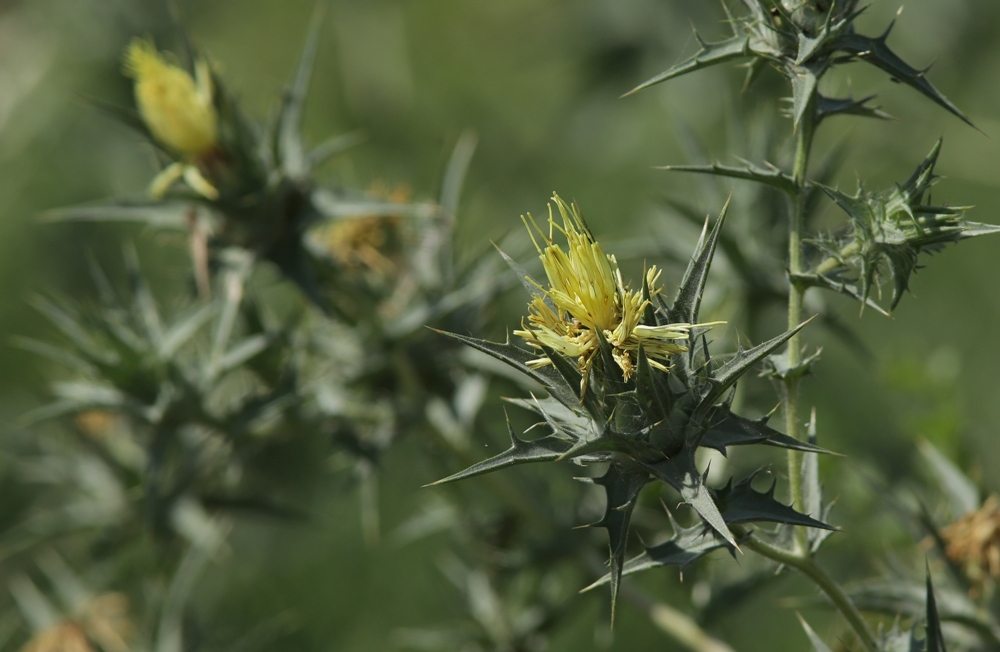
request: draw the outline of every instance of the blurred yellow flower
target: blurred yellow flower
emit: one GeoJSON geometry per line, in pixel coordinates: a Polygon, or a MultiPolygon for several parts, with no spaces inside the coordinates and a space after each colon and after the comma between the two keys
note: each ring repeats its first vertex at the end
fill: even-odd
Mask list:
{"type": "Polygon", "coordinates": [[[155,139],[169,149],[185,158],[186,162],[169,165],[151,184],[151,194],[161,197],[171,185],[182,178],[197,192],[211,199],[218,198],[218,193],[212,184],[205,179],[198,167],[190,162],[213,151],[217,145],[218,131],[218,117],[213,102],[213,88],[208,64],[203,60],[196,62],[194,79],[187,71],[167,61],[150,40],[136,38],[131,42],[125,53],[125,74],[135,80],[134,92],[139,113],[155,139]]]}
{"type": "Polygon", "coordinates": [[[125,73],[135,80],[135,96],[140,114],[152,133],[162,144],[179,153],[191,156],[202,154],[215,146],[217,135],[217,115],[213,104],[211,76],[204,61],[199,61],[196,67],[197,84],[188,72],[166,60],[149,40],[133,39],[125,54],[125,73]]]}
{"type": "MultiPolygon", "coordinates": [[[[630,290],[624,283],[614,255],[605,255],[584,223],[578,209],[554,194],[553,199],[560,213],[562,225],[556,223],[550,207],[548,236],[543,232],[529,215],[525,222],[543,264],[548,280],[548,288],[530,280],[542,291],[530,301],[527,323],[514,333],[536,348],[546,347],[563,356],[576,359],[583,378],[583,391],[595,357],[599,350],[597,331],[601,333],[611,346],[614,359],[627,381],[635,372],[639,347],[643,348],[652,366],[665,371],[671,355],[688,350],[681,340],[687,340],[692,326],[710,326],[715,324],[676,324],[649,326],[640,323],[650,302],[638,291],[630,290]],[[555,230],[561,232],[567,240],[567,252],[552,241],[555,230]],[[548,244],[539,245],[538,236],[548,244]]],[[[650,300],[663,292],[658,283],[660,272],[655,265],[645,272],[650,300]]],[[[552,363],[547,356],[527,363],[536,368],[552,363]]]]}

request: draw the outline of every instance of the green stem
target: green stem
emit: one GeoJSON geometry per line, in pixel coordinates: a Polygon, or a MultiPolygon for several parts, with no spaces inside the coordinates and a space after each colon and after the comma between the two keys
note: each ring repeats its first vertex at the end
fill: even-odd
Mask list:
{"type": "MultiPolygon", "coordinates": [[[[793,278],[803,273],[803,261],[802,240],[805,208],[804,193],[809,159],[815,127],[815,107],[810,105],[798,127],[793,175],[796,191],[792,197],[792,208],[789,229],[789,274],[793,278]]],[[[791,372],[785,380],[785,426],[787,435],[796,439],[802,439],[799,414],[799,383],[801,374],[791,372]]],[[[805,512],[801,477],[802,455],[799,451],[788,450],[788,474],[793,507],[800,512],[805,512]]],[[[803,320],[803,300],[807,287],[793,280],[789,285],[788,310],[788,329],[795,329],[803,320]]],[[[801,333],[789,339],[787,353],[789,367],[794,369],[802,363],[802,350],[801,333]]],[[[803,555],[808,555],[808,537],[804,528],[795,528],[796,547],[803,555]]],[[[815,96],[809,103],[815,105],[815,96]]]]}
{"type": "Polygon", "coordinates": [[[877,652],[878,648],[874,635],[858,609],[854,605],[841,586],[810,558],[772,545],[751,534],[741,544],[767,558],[796,569],[808,577],[829,598],[844,617],[868,652],[877,652]]]}

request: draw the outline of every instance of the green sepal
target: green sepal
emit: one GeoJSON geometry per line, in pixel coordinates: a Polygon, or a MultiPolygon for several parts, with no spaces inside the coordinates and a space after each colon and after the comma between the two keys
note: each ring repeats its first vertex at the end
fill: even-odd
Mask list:
{"type": "Polygon", "coordinates": [[[602,477],[587,479],[594,484],[601,486],[605,489],[607,500],[604,514],[600,521],[593,523],[590,527],[602,527],[608,531],[610,551],[609,560],[611,570],[609,574],[611,589],[611,622],[614,623],[615,609],[624,563],[630,520],[639,494],[643,487],[651,481],[649,473],[638,467],[621,467],[613,462],[602,477]]]}
{"type": "Polygon", "coordinates": [[[695,465],[693,451],[686,447],[679,455],[655,464],[646,464],[642,465],[654,476],[670,485],[679,492],[683,501],[694,509],[704,521],[723,537],[730,545],[737,546],[736,542],[710,492],[704,482],[704,478],[695,465]]]}
{"type": "Polygon", "coordinates": [[[725,166],[718,163],[707,165],[676,165],[662,166],[655,168],[660,170],[703,174],[751,181],[769,186],[789,194],[795,194],[798,189],[792,177],[778,168],[765,163],[766,167],[759,166],[749,162],[743,162],[742,167],[725,166]]]}
{"type": "Polygon", "coordinates": [[[571,442],[553,435],[530,441],[520,439],[514,432],[508,420],[508,433],[511,439],[512,445],[507,451],[476,464],[464,470],[424,486],[435,486],[485,474],[501,469],[528,463],[554,461],[560,458],[572,446],[571,442]]]}
{"type": "Polygon", "coordinates": [[[915,89],[972,127],[976,128],[969,118],[929,82],[926,77],[927,69],[919,70],[910,66],[893,52],[886,43],[894,23],[892,23],[882,36],[870,37],[855,33],[845,33],[838,36],[832,43],[832,47],[869,63],[883,70],[899,81],[915,89]]]}
{"type": "Polygon", "coordinates": [[[555,398],[562,404],[571,409],[579,405],[578,389],[572,388],[558,371],[549,367],[531,368],[527,366],[528,362],[537,358],[537,354],[525,350],[508,343],[497,343],[443,331],[434,331],[468,345],[501,361],[517,369],[542,385],[555,398]]]}
{"type": "Polygon", "coordinates": [[[751,55],[748,36],[738,34],[724,41],[713,43],[704,42],[695,32],[701,46],[698,52],[684,61],[642,83],[623,95],[627,96],[649,87],[685,74],[737,59],[744,58],[751,55]]]}
{"type": "Polygon", "coordinates": [[[964,218],[965,207],[940,207],[922,203],[926,194],[936,179],[934,171],[942,143],[939,139],[932,150],[905,182],[888,191],[870,193],[860,189],[854,196],[826,186],[819,186],[851,219],[852,231],[845,246],[852,246],[855,252],[840,264],[844,265],[855,259],[861,268],[858,278],[860,296],[867,300],[882,268],[887,267],[894,283],[890,310],[894,309],[908,289],[910,276],[916,271],[919,254],[932,252],[946,244],[977,236],[1000,232],[1000,226],[967,222],[964,218]]]}
{"type": "Polygon", "coordinates": [[[759,492],[752,488],[752,483],[761,472],[757,472],[736,483],[731,479],[726,486],[713,492],[725,523],[737,524],[763,521],[830,530],[837,529],[809,516],[798,512],[791,507],[778,502],[774,496],[776,481],[765,491],[759,492]]]}

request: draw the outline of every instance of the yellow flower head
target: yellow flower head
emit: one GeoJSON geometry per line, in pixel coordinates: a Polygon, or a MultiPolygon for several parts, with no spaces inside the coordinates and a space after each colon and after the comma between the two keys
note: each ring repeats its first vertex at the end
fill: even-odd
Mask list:
{"type": "Polygon", "coordinates": [[[213,104],[211,76],[206,63],[200,60],[196,66],[197,83],[188,72],[166,60],[149,40],[133,39],[125,54],[125,74],[135,79],[135,96],[140,115],[156,139],[165,146],[183,155],[193,157],[206,153],[216,145],[218,126],[217,114],[213,104]]]}
{"type": "MultiPolygon", "coordinates": [[[[548,279],[548,288],[532,281],[542,292],[530,301],[527,323],[514,333],[536,348],[546,347],[565,357],[577,359],[585,386],[594,358],[599,350],[597,331],[601,332],[612,348],[613,356],[627,381],[634,374],[639,347],[643,348],[652,365],[666,372],[670,355],[688,350],[680,341],[688,339],[692,324],[674,324],[659,326],[641,325],[642,317],[649,304],[639,291],[630,290],[624,283],[614,256],[605,254],[586,226],[576,206],[570,206],[555,194],[553,198],[561,217],[561,225],[554,219],[550,208],[548,236],[543,232],[529,215],[525,222],[538,252],[548,279]],[[560,232],[567,240],[567,251],[553,241],[554,231],[560,232]]],[[[658,284],[660,272],[654,265],[645,273],[650,300],[663,291],[658,284]]],[[[529,362],[533,368],[551,364],[551,360],[545,357],[529,362]]]]}

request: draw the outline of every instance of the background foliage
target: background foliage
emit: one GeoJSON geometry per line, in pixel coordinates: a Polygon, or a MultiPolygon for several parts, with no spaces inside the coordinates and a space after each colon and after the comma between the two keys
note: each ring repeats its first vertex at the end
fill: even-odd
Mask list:
{"type": "MultiPolygon", "coordinates": [[[[519,227],[517,214],[543,211],[543,201],[554,189],[580,203],[596,235],[638,255],[625,265],[636,279],[643,258],[667,264],[667,289],[675,287],[682,271],[668,254],[691,251],[697,233],[669,216],[670,198],[715,214],[731,188],[737,189],[730,214],[746,221],[757,206],[739,182],[720,186],[650,168],[689,159],[695,138],[713,160],[733,153],[752,158],[768,132],[788,133],[771,98],[782,81],[766,75],[749,95],[737,95],[741,71],[723,66],[622,100],[617,96],[694,50],[690,21],[709,39],[726,34],[718,6],[696,0],[640,0],[564,2],[356,1],[331,2],[304,124],[307,141],[361,128],[367,141],[319,173],[360,187],[408,185],[416,199],[435,197],[453,144],[468,127],[480,137],[459,212],[458,251],[479,252],[519,227]]],[[[151,34],[166,45],[175,42],[167,8],[156,3],[38,0],[0,5],[0,206],[2,210],[0,332],[53,338],[52,327],[26,304],[31,295],[52,290],[83,299],[96,293],[86,268],[89,252],[114,276],[123,274],[121,239],[134,240],[154,291],[168,293],[189,274],[184,240],[134,227],[38,223],[37,214],[53,207],[144,190],[156,167],[135,136],[79,99],[81,95],[130,103],[131,85],[120,73],[120,52],[134,34],[151,34]]],[[[920,469],[916,440],[930,440],[990,488],[998,488],[996,435],[999,345],[993,331],[1000,318],[993,243],[985,238],[944,252],[910,284],[914,291],[889,320],[847,301],[828,301],[872,353],[868,359],[817,328],[810,336],[826,348],[820,373],[805,383],[803,403],[818,408],[823,446],[849,455],[849,461],[823,459],[827,496],[839,496],[837,522],[852,525],[828,543],[828,562],[842,578],[869,576],[888,553],[912,551],[913,539],[900,523],[887,518],[871,476],[903,484],[920,469]]],[[[452,567],[444,534],[398,546],[396,529],[429,500],[424,484],[452,470],[413,461],[421,442],[403,441],[386,456],[379,500],[382,542],[364,541],[356,484],[331,452],[273,460],[287,497],[313,516],[308,522],[277,527],[270,521],[241,519],[196,592],[193,607],[206,632],[226,640],[269,636],[284,649],[386,650],[408,630],[456,620],[465,607],[442,568],[452,567]],[[295,483],[304,463],[330,468],[311,483],[295,483]]],[[[912,0],[890,41],[901,56],[918,65],[936,62],[930,77],[987,134],[985,138],[877,72],[857,65],[832,83],[840,92],[880,93],[878,102],[898,123],[851,122],[822,132],[818,152],[846,142],[838,185],[852,191],[856,172],[876,188],[905,178],[942,133],[946,142],[937,169],[948,179],[935,189],[935,203],[974,204],[970,219],[995,223],[1000,164],[1000,92],[992,81],[1000,71],[1000,9],[993,2],[912,0]]],[[[178,2],[194,41],[224,65],[223,77],[255,117],[267,115],[295,66],[312,9],[312,2],[178,2]]],[[[49,431],[18,428],[17,418],[43,401],[55,368],[17,347],[0,348],[2,403],[11,451],[0,462],[0,517],[15,521],[32,491],[15,456],[49,431]]],[[[795,577],[785,577],[719,625],[720,636],[741,633],[739,650],[803,649],[806,640],[790,609],[773,609],[778,596],[814,594],[795,577]]],[[[601,594],[555,634],[551,649],[591,649],[604,635],[607,607],[601,594]]],[[[713,298],[718,314],[755,342],[782,328],[780,304],[749,322],[745,309],[722,294],[713,298]]],[[[620,608],[612,649],[633,649],[663,641],[642,614],[620,608]]],[[[637,579],[666,602],[684,605],[675,572],[661,571],[637,579]]],[[[512,293],[491,316],[494,340],[521,318],[522,296],[512,293]]],[[[858,21],[870,33],[879,33],[898,7],[881,0],[858,21]]],[[[765,381],[747,389],[747,402],[765,412],[773,398],[765,381]]],[[[476,441],[484,456],[504,443],[496,431],[476,441]]],[[[806,603],[804,613],[820,632],[826,612],[806,603]]],[[[486,414],[501,419],[497,401],[487,401],[486,414]]]]}

